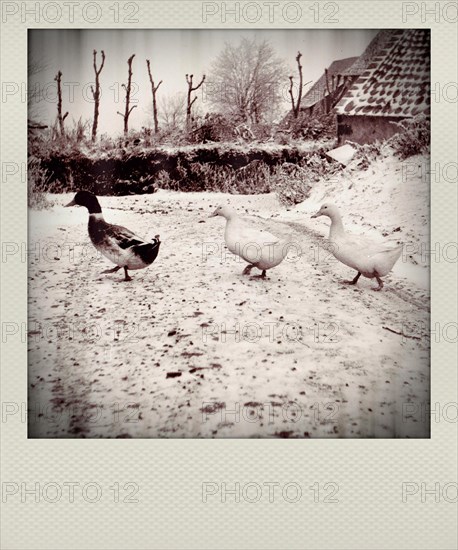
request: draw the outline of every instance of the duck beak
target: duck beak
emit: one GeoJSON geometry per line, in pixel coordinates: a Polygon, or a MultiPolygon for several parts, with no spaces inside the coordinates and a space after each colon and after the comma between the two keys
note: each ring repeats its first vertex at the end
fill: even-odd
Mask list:
{"type": "Polygon", "coordinates": [[[321,216],[321,211],[318,211],[318,212],[312,215],[311,218],[312,219],[316,218],[320,216],[321,216]]]}
{"type": "Polygon", "coordinates": [[[74,199],[73,200],[68,203],[69,204],[64,205],[64,207],[66,207],[77,206],[77,205],[74,199]]]}
{"type": "Polygon", "coordinates": [[[217,210],[216,210],[208,217],[210,218],[215,217],[219,214],[217,214],[217,210]]]}

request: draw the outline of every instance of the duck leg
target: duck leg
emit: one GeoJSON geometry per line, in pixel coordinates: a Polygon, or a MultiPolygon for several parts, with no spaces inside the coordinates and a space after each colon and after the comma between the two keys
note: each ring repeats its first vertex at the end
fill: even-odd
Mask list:
{"type": "Polygon", "coordinates": [[[242,275],[250,275],[251,271],[255,266],[250,264],[246,266],[242,273],[242,275]]]}
{"type": "Polygon", "coordinates": [[[376,279],[379,285],[378,287],[373,289],[374,291],[378,291],[382,290],[383,286],[384,286],[383,282],[380,277],[379,278],[376,274],[376,279]]]}
{"type": "Polygon", "coordinates": [[[103,274],[109,274],[117,272],[117,271],[122,268],[119,266],[117,266],[112,269],[108,269],[101,272],[103,274]]]}
{"type": "Polygon", "coordinates": [[[125,275],[124,281],[131,281],[132,279],[128,274],[127,266],[126,268],[124,265],[124,269],[125,275]]]}
{"type": "Polygon", "coordinates": [[[357,282],[361,275],[361,274],[359,271],[356,276],[350,281],[343,281],[343,284],[355,285],[357,282]]]}
{"type": "Polygon", "coordinates": [[[261,275],[256,275],[251,278],[255,279],[266,279],[266,270],[262,270],[262,271],[261,275]]]}

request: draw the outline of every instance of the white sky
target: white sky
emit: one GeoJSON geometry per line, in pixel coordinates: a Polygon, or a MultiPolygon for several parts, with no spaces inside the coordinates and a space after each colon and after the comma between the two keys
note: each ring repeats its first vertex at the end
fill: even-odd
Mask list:
{"type": "MultiPolygon", "coordinates": [[[[56,87],[54,77],[59,69],[63,72],[63,111],[70,111],[66,123],[80,119],[93,121],[93,104],[90,86],[94,81],[92,62],[92,49],[99,51],[98,64],[101,59],[100,50],[104,49],[106,57],[105,65],[100,76],[102,92],[99,121],[99,133],[117,134],[122,132],[123,118],[115,113],[124,110],[124,91],[120,85],[127,80],[127,59],[135,52],[132,81],[135,85],[131,98],[139,100],[129,119],[129,127],[138,129],[143,125],[151,125],[151,91],[145,61],[150,58],[154,81],[164,80],[158,91],[158,98],[186,91],[185,73],[194,73],[194,82],[199,82],[202,75],[209,72],[212,61],[224,47],[225,42],[237,43],[242,36],[269,40],[279,58],[284,59],[290,74],[296,75],[295,57],[298,50],[302,52],[304,81],[316,81],[333,60],[361,55],[378,30],[142,30],[30,30],[29,35],[29,60],[44,67],[39,73],[31,77],[29,87],[38,81],[47,87],[47,98],[34,107],[30,114],[31,118],[47,123],[54,122],[56,115],[56,87]]],[[[197,93],[202,107],[205,111],[201,88],[197,93]]]]}

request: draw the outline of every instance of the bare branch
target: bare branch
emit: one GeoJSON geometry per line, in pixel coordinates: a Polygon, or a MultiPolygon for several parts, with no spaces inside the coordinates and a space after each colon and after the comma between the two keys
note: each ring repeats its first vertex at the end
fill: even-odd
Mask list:
{"type": "MultiPolygon", "coordinates": [[[[205,80],[206,76],[204,74],[203,76],[200,83],[196,86],[195,87],[191,87],[191,91],[195,91],[200,88],[203,84],[205,80]]],[[[192,77],[194,75],[191,75],[191,79],[192,77]]]]}
{"type": "Polygon", "coordinates": [[[325,68],[325,81],[327,93],[330,94],[329,79],[329,72],[327,68],[325,68]]]}
{"type": "Polygon", "coordinates": [[[206,76],[204,74],[200,82],[197,86],[193,86],[193,74],[185,74],[186,80],[188,85],[187,98],[186,121],[188,128],[191,121],[191,112],[192,106],[195,102],[197,100],[197,96],[191,99],[192,92],[193,92],[200,88],[203,84],[205,80],[206,76]]]}

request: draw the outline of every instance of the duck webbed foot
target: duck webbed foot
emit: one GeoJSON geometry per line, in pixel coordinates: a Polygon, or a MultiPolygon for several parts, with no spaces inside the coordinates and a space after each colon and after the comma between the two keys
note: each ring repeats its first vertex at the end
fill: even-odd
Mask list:
{"type": "Polygon", "coordinates": [[[250,275],[251,271],[255,266],[250,264],[246,266],[242,273],[242,275],[250,275]]]}
{"type": "Polygon", "coordinates": [[[266,270],[262,270],[262,271],[261,275],[258,275],[252,276],[252,279],[266,279],[266,270]]]}
{"type": "Polygon", "coordinates": [[[374,291],[378,291],[382,290],[383,286],[384,286],[383,281],[379,278],[381,277],[376,276],[376,279],[379,285],[378,287],[373,289],[374,291]]]}
{"type": "Polygon", "coordinates": [[[361,275],[361,274],[359,271],[356,276],[352,280],[348,280],[342,281],[343,284],[354,285],[356,284],[361,275]]]}
{"type": "Polygon", "coordinates": [[[125,276],[124,281],[130,281],[133,279],[129,276],[127,268],[125,266],[124,268],[125,276]]]}
{"type": "Polygon", "coordinates": [[[117,272],[117,271],[122,268],[119,266],[117,266],[111,269],[108,269],[101,272],[103,274],[109,274],[117,272]]]}

